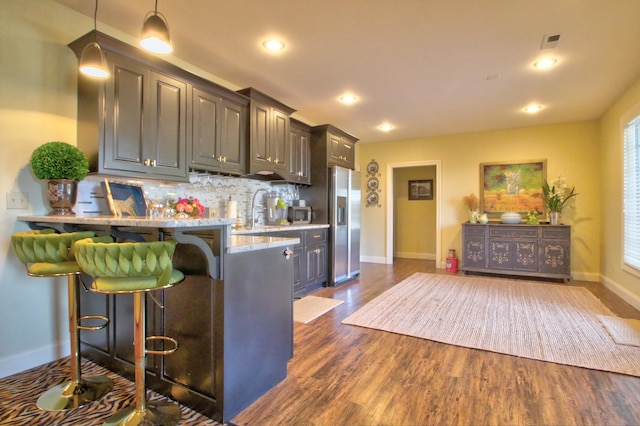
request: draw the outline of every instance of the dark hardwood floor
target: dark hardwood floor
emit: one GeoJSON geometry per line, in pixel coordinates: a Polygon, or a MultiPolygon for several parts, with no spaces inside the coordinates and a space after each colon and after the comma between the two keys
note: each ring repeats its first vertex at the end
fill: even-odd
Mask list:
{"type": "MultiPolygon", "coordinates": [[[[435,270],[433,261],[396,259],[394,265],[362,264],[360,278],[339,287],[319,289],[314,295],[341,299],[346,302],[309,324],[294,323],[295,355],[289,365],[288,377],[233,419],[232,423],[240,425],[578,425],[640,425],[640,378],[532,360],[438,343],[406,336],[341,324],[341,320],[387,289],[415,272],[446,273],[442,270],[435,270]]],[[[567,285],[587,287],[618,316],[640,319],[638,311],[598,283],[573,281],[567,285]]]]}

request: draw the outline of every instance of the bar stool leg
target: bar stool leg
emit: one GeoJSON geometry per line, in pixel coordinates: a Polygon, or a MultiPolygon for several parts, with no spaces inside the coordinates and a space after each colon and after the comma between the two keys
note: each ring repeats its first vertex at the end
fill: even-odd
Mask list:
{"type": "Polygon", "coordinates": [[[47,411],[61,411],[78,407],[100,399],[113,388],[113,381],[105,376],[81,377],[79,342],[79,321],[77,297],[77,274],[69,274],[67,278],[69,328],[70,336],[70,354],[71,380],[53,387],[41,395],[37,401],[37,406],[41,409],[47,411]]]}
{"type": "Polygon", "coordinates": [[[180,408],[177,404],[166,401],[154,401],[148,402],[146,398],[145,373],[146,369],[146,345],[145,324],[146,310],[144,292],[134,292],[134,345],[135,367],[135,383],[136,387],[135,406],[128,407],[113,415],[104,422],[103,426],[135,426],[139,425],[152,426],[170,426],[179,424],[181,416],[180,408]]]}

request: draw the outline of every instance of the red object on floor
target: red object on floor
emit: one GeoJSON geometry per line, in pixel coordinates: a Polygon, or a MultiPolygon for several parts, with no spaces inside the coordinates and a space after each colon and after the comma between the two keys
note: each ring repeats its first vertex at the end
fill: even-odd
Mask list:
{"type": "Polygon", "coordinates": [[[458,270],[458,259],[454,257],[447,257],[446,260],[446,270],[447,272],[456,273],[458,270]]]}

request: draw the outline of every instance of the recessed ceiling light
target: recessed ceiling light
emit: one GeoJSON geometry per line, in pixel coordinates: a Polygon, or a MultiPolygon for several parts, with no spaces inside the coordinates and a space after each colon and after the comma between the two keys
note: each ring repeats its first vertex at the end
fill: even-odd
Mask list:
{"type": "Polygon", "coordinates": [[[556,64],[557,63],[557,59],[553,58],[546,58],[539,60],[534,63],[534,67],[538,68],[539,69],[546,69],[550,68],[556,64]]]}
{"type": "Polygon", "coordinates": [[[268,39],[270,40],[266,40],[263,42],[263,46],[267,49],[273,51],[279,51],[283,49],[284,49],[285,45],[282,41],[274,39],[268,39]]]}
{"type": "Polygon", "coordinates": [[[539,112],[542,108],[542,106],[538,105],[530,105],[524,108],[524,110],[525,112],[533,114],[539,112]]]}
{"type": "Polygon", "coordinates": [[[384,123],[377,127],[382,131],[383,131],[387,132],[393,129],[393,125],[392,125],[388,123],[384,123]]]}
{"type": "Polygon", "coordinates": [[[340,97],[340,101],[345,104],[352,104],[356,102],[357,101],[357,97],[353,95],[349,94],[345,94],[340,97]]]}

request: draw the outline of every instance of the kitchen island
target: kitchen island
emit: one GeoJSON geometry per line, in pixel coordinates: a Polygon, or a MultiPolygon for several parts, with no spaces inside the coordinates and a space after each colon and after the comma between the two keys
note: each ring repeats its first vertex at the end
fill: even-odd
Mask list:
{"type": "MultiPolygon", "coordinates": [[[[226,422],[287,376],[287,363],[293,355],[292,289],[292,263],[288,249],[300,241],[296,239],[249,235],[232,235],[230,219],[150,219],[134,217],[19,216],[19,220],[26,222],[34,229],[49,227],[65,233],[80,230],[93,230],[99,235],[111,235],[119,241],[135,240],[140,241],[175,239],[178,243],[174,257],[174,267],[185,274],[185,282],[154,295],[163,308],[147,297],[147,335],[168,335],[178,340],[179,349],[171,355],[147,355],[147,386],[220,422],[226,422]]],[[[81,351],[83,356],[128,378],[133,379],[134,363],[132,327],[133,295],[107,295],[84,291],[79,285],[80,315],[107,315],[112,322],[102,331],[81,331],[81,351]]],[[[90,278],[82,276],[88,284],[90,278]]]]}

